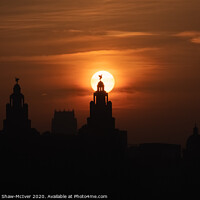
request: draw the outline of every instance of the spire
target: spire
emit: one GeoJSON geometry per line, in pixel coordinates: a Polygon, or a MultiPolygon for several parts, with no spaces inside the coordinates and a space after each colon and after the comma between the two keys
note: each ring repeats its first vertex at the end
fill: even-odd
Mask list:
{"type": "Polygon", "coordinates": [[[196,121],[195,120],[195,125],[193,129],[193,133],[194,135],[198,135],[198,129],[196,121]]]}

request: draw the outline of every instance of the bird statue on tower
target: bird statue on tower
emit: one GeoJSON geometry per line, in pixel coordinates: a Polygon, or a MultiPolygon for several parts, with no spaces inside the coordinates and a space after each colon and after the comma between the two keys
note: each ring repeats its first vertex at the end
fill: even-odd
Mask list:
{"type": "Polygon", "coordinates": [[[102,74],[100,75],[99,76],[100,82],[102,78],[102,74]]]}

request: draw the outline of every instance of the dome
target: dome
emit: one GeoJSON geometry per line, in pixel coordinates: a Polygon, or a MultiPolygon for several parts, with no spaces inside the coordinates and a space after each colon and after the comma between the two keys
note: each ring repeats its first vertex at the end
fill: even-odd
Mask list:
{"type": "Polygon", "coordinates": [[[97,91],[102,91],[100,92],[104,91],[104,83],[101,81],[100,80],[97,86],[97,91]]]}
{"type": "Polygon", "coordinates": [[[101,81],[100,80],[97,86],[98,87],[104,87],[104,83],[101,81]]]}

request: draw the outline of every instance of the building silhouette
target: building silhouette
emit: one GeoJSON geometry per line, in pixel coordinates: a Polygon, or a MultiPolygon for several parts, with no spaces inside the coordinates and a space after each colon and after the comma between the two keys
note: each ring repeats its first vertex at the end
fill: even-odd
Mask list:
{"type": "Polygon", "coordinates": [[[24,96],[21,92],[21,88],[19,84],[18,83],[19,79],[17,77],[16,79],[16,83],[13,88],[13,94],[10,95],[10,101],[6,106],[6,118],[3,122],[3,132],[7,134],[17,134],[15,133],[22,134],[27,134],[27,133],[32,131],[31,126],[31,120],[28,119],[28,103],[27,105],[24,101],[24,96]]]}
{"type": "Polygon", "coordinates": [[[72,135],[77,133],[77,118],[76,120],[74,110],[70,111],[56,111],[54,112],[54,116],[52,120],[51,132],[54,134],[68,135],[72,135]]]}
{"type": "Polygon", "coordinates": [[[127,144],[127,131],[122,131],[118,129],[115,128],[115,119],[112,115],[112,102],[108,100],[108,94],[104,89],[104,84],[101,80],[102,76],[100,74],[100,80],[97,85],[97,91],[94,92],[93,97],[93,101],[90,102],[90,117],[87,118],[87,124],[83,126],[80,128],[79,133],[83,135],[89,135],[94,138],[97,138],[97,136],[99,141],[106,142],[109,144],[114,144],[119,146],[117,147],[121,147],[126,148],[127,144]]]}
{"type": "Polygon", "coordinates": [[[108,101],[108,94],[104,89],[104,83],[100,80],[97,86],[97,90],[93,95],[93,101],[90,102],[90,116],[87,120],[88,127],[95,129],[111,129],[111,130],[115,129],[115,118],[112,117],[112,102],[110,101],[108,101]]]}

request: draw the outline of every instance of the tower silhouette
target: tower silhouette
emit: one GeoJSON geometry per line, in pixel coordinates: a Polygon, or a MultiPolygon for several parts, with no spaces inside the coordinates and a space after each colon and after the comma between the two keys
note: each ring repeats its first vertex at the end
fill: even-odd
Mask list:
{"type": "Polygon", "coordinates": [[[103,75],[99,75],[100,79],[100,80],[97,85],[97,91],[94,92],[93,97],[93,101],[90,102],[90,117],[87,118],[87,124],[83,126],[79,129],[79,134],[89,136],[90,138],[97,139],[97,141],[104,143],[105,148],[105,144],[119,148],[125,149],[127,145],[127,131],[123,131],[115,128],[115,118],[112,117],[112,102],[108,100],[108,94],[104,89],[104,84],[101,80],[103,75]]]}
{"type": "Polygon", "coordinates": [[[97,90],[93,95],[93,101],[90,102],[90,116],[91,117],[87,118],[87,123],[90,128],[101,129],[115,129],[115,118],[112,117],[112,102],[110,101],[108,101],[108,94],[104,89],[104,83],[101,81],[102,75],[100,75],[100,80],[97,86],[97,90]]]}
{"type": "Polygon", "coordinates": [[[16,83],[14,86],[13,90],[13,94],[10,95],[10,104],[9,102],[6,106],[6,118],[3,122],[3,132],[7,134],[16,134],[16,133],[20,134],[24,134],[31,131],[31,122],[28,118],[28,104],[24,103],[24,96],[21,92],[21,88],[19,84],[18,83],[19,79],[17,77],[16,79],[16,83]]]}

